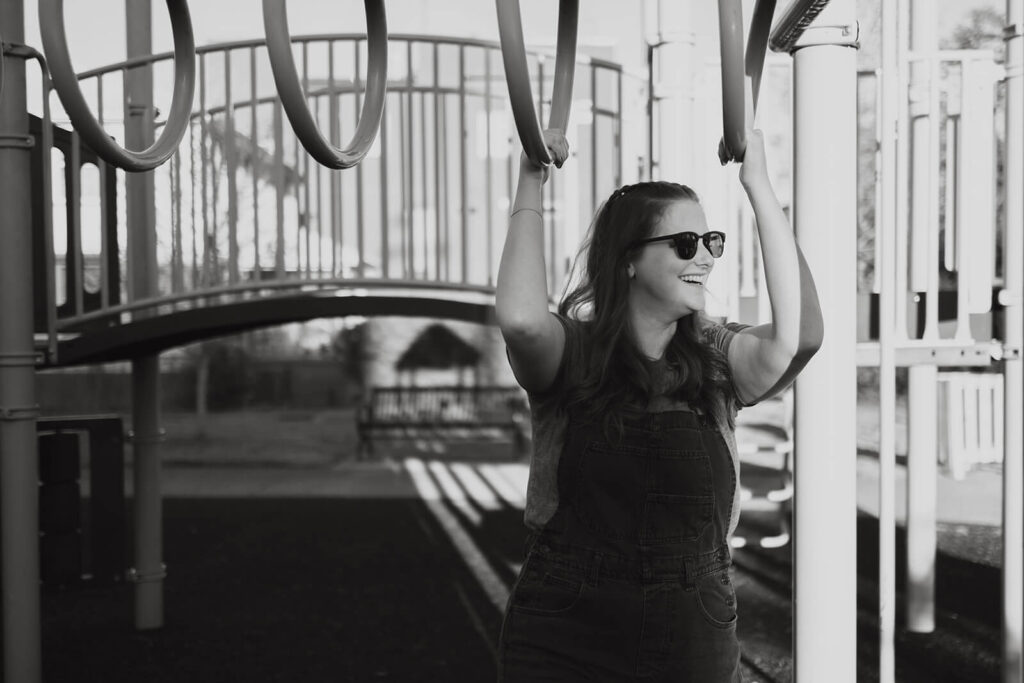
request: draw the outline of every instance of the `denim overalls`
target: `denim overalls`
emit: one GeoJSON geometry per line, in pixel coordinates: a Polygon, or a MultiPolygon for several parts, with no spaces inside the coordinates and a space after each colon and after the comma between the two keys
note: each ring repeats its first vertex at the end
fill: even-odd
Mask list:
{"type": "Polygon", "coordinates": [[[712,683],[740,681],[735,596],[729,573],[731,557],[727,539],[736,475],[728,449],[710,417],[675,409],[628,420],[621,440],[607,441],[600,425],[571,418],[558,468],[559,508],[543,530],[529,539],[526,559],[509,598],[499,645],[499,680],[506,683],[596,681],[659,681],[712,683]]]}

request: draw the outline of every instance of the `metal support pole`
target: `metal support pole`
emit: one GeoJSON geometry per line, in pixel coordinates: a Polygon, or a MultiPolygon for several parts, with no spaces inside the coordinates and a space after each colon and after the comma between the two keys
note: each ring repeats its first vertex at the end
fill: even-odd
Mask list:
{"type": "MultiPolygon", "coordinates": [[[[935,589],[938,403],[937,394],[938,379],[936,366],[921,365],[908,367],[908,453],[906,529],[907,533],[907,589],[906,593],[907,627],[912,632],[929,633],[934,630],[934,597],[935,589]]],[[[931,60],[917,59],[910,64],[911,194],[911,288],[917,292],[925,291],[930,314],[924,337],[933,340],[937,339],[937,330],[931,318],[937,317],[938,283],[938,173],[939,165],[937,140],[933,138],[938,129],[937,72],[931,60]]],[[[931,0],[911,0],[910,26],[911,48],[918,57],[934,55],[937,48],[937,15],[931,0]]],[[[895,580],[894,567],[886,571],[895,580]]],[[[892,643],[883,643],[882,648],[893,648],[892,643]]]]}
{"type": "MultiPolygon", "coordinates": [[[[39,577],[38,473],[35,418],[37,414],[33,344],[33,284],[30,150],[26,90],[26,67],[23,58],[7,55],[3,58],[4,82],[0,108],[0,306],[0,492],[0,542],[2,546],[2,583],[4,680],[10,683],[38,683],[41,679],[41,635],[39,577]]],[[[18,45],[24,42],[24,9],[22,0],[0,1],[0,25],[5,43],[18,45]]]]}
{"type": "MultiPolygon", "coordinates": [[[[160,471],[159,354],[154,354],[132,359],[133,444],[135,537],[134,566],[130,574],[135,583],[135,627],[141,630],[161,628],[163,624],[162,505],[160,490],[160,471]]],[[[157,276],[154,173],[129,173],[126,180],[129,269],[129,298],[134,301],[158,294],[157,276]]],[[[141,67],[129,71],[126,76],[126,144],[131,149],[144,149],[152,144],[155,136],[152,67],[141,67]]],[[[151,0],[128,0],[126,4],[127,56],[131,58],[152,54],[151,0]]]]}
{"type": "Polygon", "coordinates": [[[1024,435],[1021,430],[1024,410],[1024,386],[1020,351],[1024,343],[1024,213],[1024,130],[1020,124],[1024,115],[1024,0],[1006,0],[1006,64],[1005,213],[1006,218],[1005,283],[1005,343],[1010,353],[1004,363],[1004,386],[1005,396],[1003,490],[1003,683],[1021,683],[1024,679],[1024,617],[1024,465],[1024,435]]]}
{"type": "Polygon", "coordinates": [[[881,245],[877,267],[880,290],[879,342],[880,352],[879,383],[879,546],[878,550],[879,586],[879,680],[890,681],[894,673],[895,591],[895,431],[896,388],[895,383],[895,343],[906,335],[901,326],[897,308],[905,306],[905,296],[898,273],[903,263],[898,236],[904,234],[905,216],[900,210],[905,205],[906,186],[899,181],[904,176],[899,162],[905,118],[905,103],[902,97],[905,65],[900,58],[902,29],[899,25],[904,16],[894,1],[882,6],[882,62],[880,168],[879,190],[881,210],[876,223],[876,239],[881,245]]]}
{"type": "Polygon", "coordinates": [[[824,316],[824,344],[797,379],[795,403],[794,672],[796,681],[807,683],[827,680],[839,683],[856,681],[856,547],[850,540],[856,537],[856,320],[848,312],[856,308],[856,51],[851,46],[857,38],[854,0],[833,0],[820,17],[821,28],[810,27],[794,48],[794,222],[799,244],[815,277],[824,316]]]}

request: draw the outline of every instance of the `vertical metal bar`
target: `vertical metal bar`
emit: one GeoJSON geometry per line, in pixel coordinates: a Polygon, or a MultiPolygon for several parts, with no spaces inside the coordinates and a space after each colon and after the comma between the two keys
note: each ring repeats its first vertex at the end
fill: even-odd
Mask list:
{"type": "Polygon", "coordinates": [[[1004,269],[1005,345],[1013,352],[1004,362],[1004,402],[1003,531],[1003,616],[1002,623],[1003,645],[1003,683],[1021,683],[1024,679],[1024,557],[1024,422],[1024,387],[1021,352],[1024,341],[1024,129],[1019,125],[1024,118],[1024,0],[1006,0],[1006,21],[1003,35],[1006,44],[1005,175],[1004,185],[1006,238],[1004,269]]]}
{"type": "Polygon", "coordinates": [[[68,300],[71,304],[75,315],[81,315],[84,311],[83,299],[84,289],[84,263],[81,227],[81,143],[77,131],[72,130],[71,137],[70,155],[66,159],[65,175],[66,181],[66,210],[68,234],[66,257],[68,272],[67,284],[70,289],[68,300]]]}
{"type": "Polygon", "coordinates": [[[461,268],[461,283],[468,283],[468,200],[467,177],[466,166],[467,162],[466,143],[467,131],[466,127],[465,46],[460,44],[459,49],[459,118],[460,192],[461,268]]]}
{"type": "MultiPolygon", "coordinates": [[[[0,454],[0,540],[2,544],[3,668],[5,681],[12,683],[38,683],[41,679],[41,632],[39,574],[38,472],[36,436],[36,405],[33,338],[33,294],[31,157],[29,148],[11,145],[0,147],[0,201],[0,233],[5,236],[4,248],[0,250],[0,454]]],[[[4,58],[4,96],[0,100],[0,130],[4,135],[29,140],[25,61],[17,58],[4,58]]],[[[0,21],[6,42],[21,45],[25,40],[23,3],[17,0],[0,3],[0,21]]]]}
{"type": "Polygon", "coordinates": [[[297,136],[293,136],[293,148],[295,161],[294,188],[296,211],[296,233],[295,237],[296,249],[296,272],[301,277],[303,270],[303,254],[307,255],[305,275],[309,277],[309,262],[308,258],[309,248],[309,232],[308,227],[303,218],[303,207],[300,184],[305,175],[302,171],[304,163],[308,162],[308,155],[304,151],[297,136]],[[303,233],[305,227],[305,250],[303,250],[303,233]]]}
{"type": "Polygon", "coordinates": [[[598,201],[597,174],[597,170],[599,166],[598,160],[597,127],[598,114],[597,109],[597,85],[596,70],[591,64],[590,69],[591,117],[591,133],[590,137],[591,153],[591,172],[590,176],[591,180],[590,186],[591,194],[590,206],[597,206],[598,201]]]}
{"type": "Polygon", "coordinates": [[[415,208],[415,179],[414,175],[415,161],[415,145],[413,121],[414,117],[413,84],[413,61],[412,56],[414,43],[410,39],[407,43],[407,64],[405,124],[405,146],[408,154],[404,171],[405,183],[403,187],[407,188],[405,207],[406,211],[405,229],[402,234],[407,234],[408,261],[405,277],[415,279],[416,275],[416,249],[414,212],[415,208]]]}
{"type": "MultiPolygon", "coordinates": [[[[365,217],[364,198],[363,169],[362,162],[356,166],[356,196],[357,262],[357,277],[365,278],[365,217]]],[[[358,121],[361,112],[363,87],[361,75],[361,62],[360,45],[362,41],[357,40],[353,42],[354,54],[355,111],[354,121],[358,121]]]]}
{"type": "Polygon", "coordinates": [[[207,287],[212,286],[213,282],[211,270],[213,266],[211,261],[208,200],[208,173],[207,146],[208,130],[206,100],[206,53],[201,53],[199,61],[200,72],[199,77],[200,101],[200,142],[202,233],[202,271],[200,277],[200,285],[207,287]]]}
{"type": "Polygon", "coordinates": [[[442,245],[441,252],[443,260],[443,276],[438,276],[446,282],[450,281],[451,276],[450,229],[451,216],[450,211],[450,194],[448,178],[449,162],[447,127],[447,95],[440,97],[440,114],[437,134],[439,138],[442,152],[440,177],[441,193],[443,204],[441,236],[440,241],[442,245]]]}
{"type": "MultiPolygon", "coordinates": [[[[135,627],[140,630],[160,628],[163,624],[163,581],[165,570],[162,561],[162,503],[160,489],[161,472],[159,442],[161,438],[159,400],[159,354],[148,354],[133,359],[132,370],[135,542],[135,627]]],[[[157,277],[154,173],[148,172],[127,175],[127,222],[130,227],[128,251],[133,301],[157,295],[157,277]]],[[[126,116],[126,142],[131,149],[146,148],[154,142],[154,125],[152,65],[129,71],[126,77],[126,89],[130,104],[126,116]]],[[[126,4],[127,54],[129,58],[152,54],[151,7],[149,0],[129,0],[126,4]]]]}
{"type": "MultiPolygon", "coordinates": [[[[40,70],[42,75],[43,111],[43,120],[41,142],[43,152],[41,156],[43,205],[42,210],[45,280],[45,296],[47,304],[47,325],[48,337],[47,352],[52,360],[57,358],[57,348],[55,284],[55,259],[53,246],[52,195],[52,165],[53,133],[50,101],[52,82],[45,74],[43,65],[40,59],[40,70]]],[[[103,214],[106,218],[106,193],[101,189],[105,187],[107,164],[100,164],[101,192],[101,205],[104,209],[103,214]]],[[[102,260],[106,279],[103,286],[109,287],[109,270],[105,269],[106,263],[107,245],[106,240],[107,232],[104,228],[102,232],[104,258],[102,260]]],[[[103,299],[105,305],[109,302],[109,296],[103,299]]],[[[0,123],[4,115],[0,112],[0,123]]],[[[0,312],[4,305],[0,304],[0,312]]]]}
{"type": "Polygon", "coordinates": [[[250,115],[251,119],[250,152],[251,159],[250,164],[252,179],[253,244],[254,254],[254,279],[258,282],[261,278],[259,224],[260,224],[259,197],[260,197],[259,182],[261,163],[261,148],[259,144],[258,117],[258,92],[257,81],[256,48],[252,47],[250,51],[250,115]]]}
{"type": "MultiPolygon", "coordinates": [[[[101,230],[100,287],[101,308],[107,308],[110,304],[110,289],[112,284],[110,280],[110,269],[108,265],[108,257],[110,250],[108,232],[105,226],[101,230]]],[[[101,162],[97,164],[99,175],[100,214],[105,222],[109,210],[107,194],[105,190],[108,182],[116,182],[116,175],[112,171],[108,175],[108,167],[106,163],[101,162]]],[[[103,86],[103,74],[97,77],[97,114],[100,125],[104,127],[103,86]]],[[[49,110],[49,91],[48,79],[43,79],[48,82],[44,87],[44,107],[49,110]]],[[[50,147],[44,147],[47,164],[49,161],[50,147]]],[[[48,206],[46,211],[52,211],[52,206],[48,206]]],[[[48,113],[44,116],[44,120],[48,120],[48,113]]],[[[52,137],[52,131],[47,131],[52,137]]]]}
{"type": "Polygon", "coordinates": [[[191,288],[195,290],[199,285],[199,273],[198,240],[196,230],[197,225],[196,214],[197,203],[196,198],[196,157],[194,128],[191,119],[189,124],[190,182],[190,207],[191,225],[192,259],[191,288]]]}
{"type": "Polygon", "coordinates": [[[172,180],[172,213],[173,217],[172,232],[172,291],[176,293],[183,291],[184,287],[183,280],[182,224],[181,211],[182,207],[181,176],[181,159],[180,149],[175,151],[171,160],[172,180]]]}
{"type": "MultiPolygon", "coordinates": [[[[322,175],[323,171],[323,166],[318,163],[315,166],[316,192],[317,220],[317,247],[318,277],[323,277],[324,273],[323,242],[323,179],[322,175]]],[[[315,100],[318,112],[319,109],[319,102],[315,100]]]]}
{"type": "Polygon", "coordinates": [[[275,266],[275,279],[279,281],[285,279],[285,268],[284,219],[284,162],[282,106],[279,99],[275,99],[273,106],[273,130],[274,142],[273,175],[275,189],[276,219],[275,266]]]}
{"type": "Polygon", "coordinates": [[[623,103],[623,76],[621,66],[615,70],[617,86],[617,113],[615,123],[616,165],[614,183],[614,187],[620,187],[622,183],[623,151],[622,137],[623,103]]]}
{"type": "MultiPolygon", "coordinates": [[[[856,320],[845,312],[856,307],[856,166],[856,50],[843,44],[827,44],[824,35],[821,43],[796,48],[794,60],[794,221],[798,243],[814,276],[824,317],[824,344],[796,380],[795,407],[795,518],[794,553],[795,681],[821,681],[854,682],[857,662],[856,547],[848,540],[856,537],[856,320]],[[815,228],[824,224],[831,226],[828,235],[815,228]]],[[[820,25],[853,27],[856,21],[854,0],[833,0],[823,12],[820,25]]]]}
{"type": "Polygon", "coordinates": [[[494,286],[494,231],[493,182],[491,138],[491,100],[492,96],[491,79],[491,50],[485,50],[485,134],[486,166],[485,173],[486,191],[485,195],[486,207],[486,248],[487,286],[494,286]]]}
{"type": "Polygon", "coordinates": [[[228,255],[229,259],[228,280],[229,284],[236,284],[240,278],[239,268],[238,221],[237,154],[235,128],[235,117],[231,71],[231,50],[224,50],[224,89],[225,97],[224,154],[226,163],[227,179],[228,225],[228,255]]]}
{"type": "MultiPolygon", "coordinates": [[[[341,179],[339,171],[333,170],[327,170],[330,193],[331,221],[331,259],[332,277],[338,277],[340,273],[339,263],[342,244],[341,233],[342,229],[341,186],[341,179]]],[[[330,141],[337,145],[340,135],[339,106],[334,67],[334,40],[328,40],[328,121],[330,141]]]]}
{"type": "Polygon", "coordinates": [[[422,236],[422,272],[418,275],[420,279],[429,279],[430,251],[428,211],[429,203],[428,183],[429,177],[427,172],[428,166],[427,107],[427,96],[425,91],[420,91],[419,96],[420,104],[418,117],[420,124],[419,136],[420,150],[420,196],[422,236]]]}
{"type": "Polygon", "coordinates": [[[390,222],[388,207],[388,151],[389,108],[385,105],[384,112],[379,132],[381,148],[380,179],[381,225],[381,249],[382,275],[384,279],[389,278],[390,270],[390,246],[389,242],[390,222]]]}
{"type": "Polygon", "coordinates": [[[441,280],[442,246],[441,232],[442,228],[441,201],[441,157],[440,134],[442,127],[440,118],[439,55],[438,43],[434,41],[432,48],[433,67],[432,80],[433,86],[432,90],[434,119],[433,135],[434,147],[434,167],[435,241],[435,259],[434,280],[441,280]]]}
{"type": "MultiPolygon", "coordinates": [[[[912,155],[910,204],[913,208],[911,231],[914,255],[911,265],[912,289],[923,288],[926,293],[924,339],[938,340],[939,259],[938,254],[939,125],[940,112],[937,47],[937,20],[930,3],[911,0],[911,47],[918,59],[910,70],[911,83],[912,155]]],[[[937,393],[937,366],[913,366],[908,368],[907,547],[907,585],[906,598],[908,631],[928,633],[935,629],[934,611],[937,483],[937,444],[938,416],[937,393]]],[[[892,517],[884,520],[891,537],[891,564],[881,575],[888,580],[880,597],[887,609],[881,645],[883,682],[895,679],[895,597],[896,593],[895,522],[895,499],[883,501],[892,517]]]]}
{"type": "Polygon", "coordinates": [[[899,115],[897,122],[896,168],[896,182],[899,189],[895,198],[897,203],[896,254],[896,307],[895,344],[908,338],[907,306],[909,253],[909,215],[910,151],[909,92],[910,66],[908,56],[910,40],[910,0],[897,0],[896,5],[898,12],[895,29],[897,38],[899,115]]]}

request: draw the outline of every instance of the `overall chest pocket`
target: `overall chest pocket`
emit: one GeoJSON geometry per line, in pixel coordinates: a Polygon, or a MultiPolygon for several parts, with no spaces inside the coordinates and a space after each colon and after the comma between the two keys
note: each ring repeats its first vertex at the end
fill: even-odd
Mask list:
{"type": "Polygon", "coordinates": [[[714,502],[711,462],[706,452],[663,449],[614,448],[600,442],[589,444],[579,462],[573,507],[580,522],[592,530],[608,538],[646,543],[662,543],[697,539],[712,522],[714,511],[714,502]]]}
{"type": "Polygon", "coordinates": [[[647,477],[642,515],[642,541],[649,544],[691,541],[698,539],[712,523],[715,510],[715,503],[712,468],[709,455],[702,451],[654,452],[648,460],[647,477]]]}

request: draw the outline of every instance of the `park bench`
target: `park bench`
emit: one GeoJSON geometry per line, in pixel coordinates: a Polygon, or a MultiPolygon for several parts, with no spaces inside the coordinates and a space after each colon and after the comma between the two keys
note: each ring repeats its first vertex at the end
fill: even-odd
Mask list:
{"type": "Polygon", "coordinates": [[[358,458],[373,454],[374,440],[379,439],[456,439],[471,436],[482,437],[506,434],[510,436],[517,453],[525,453],[529,423],[529,413],[525,394],[519,387],[505,386],[392,386],[372,388],[368,399],[358,411],[356,423],[359,440],[358,458]]]}

